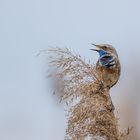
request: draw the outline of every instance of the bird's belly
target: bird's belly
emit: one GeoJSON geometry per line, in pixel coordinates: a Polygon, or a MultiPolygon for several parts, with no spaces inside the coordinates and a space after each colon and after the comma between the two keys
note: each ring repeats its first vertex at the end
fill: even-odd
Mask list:
{"type": "Polygon", "coordinates": [[[107,87],[113,87],[111,86],[115,85],[119,78],[119,70],[116,66],[116,68],[107,68],[100,66],[102,67],[97,68],[99,69],[97,70],[101,72],[100,76],[101,74],[101,78],[103,82],[103,84],[107,87]]]}

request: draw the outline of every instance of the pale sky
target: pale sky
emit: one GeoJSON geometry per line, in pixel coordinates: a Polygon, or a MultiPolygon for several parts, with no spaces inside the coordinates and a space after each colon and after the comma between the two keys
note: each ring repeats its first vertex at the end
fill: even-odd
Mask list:
{"type": "MultiPolygon", "coordinates": [[[[122,73],[121,78],[117,86],[112,89],[112,98],[121,114],[122,109],[132,114],[132,118],[135,116],[136,123],[140,125],[140,112],[138,117],[140,95],[139,92],[140,88],[139,84],[140,74],[139,75],[140,67],[140,16],[140,0],[83,0],[4,0],[0,0],[0,6],[0,75],[0,140],[60,140],[64,139],[65,129],[65,114],[63,105],[58,103],[54,96],[51,92],[45,78],[45,72],[47,68],[46,63],[45,56],[36,57],[36,53],[42,49],[46,49],[50,46],[69,47],[73,49],[82,55],[89,58],[95,62],[98,54],[92,53],[89,49],[93,46],[89,45],[93,42],[98,44],[103,43],[110,43],[117,49],[122,66],[122,73]],[[136,115],[131,112],[135,110],[136,115]],[[131,105],[128,108],[127,104],[131,105]]],[[[133,125],[133,121],[129,123],[126,121],[124,126],[133,125]]],[[[126,120],[127,120],[127,116],[121,116],[122,120],[126,120]]],[[[136,131],[140,131],[138,127],[136,131]]]]}

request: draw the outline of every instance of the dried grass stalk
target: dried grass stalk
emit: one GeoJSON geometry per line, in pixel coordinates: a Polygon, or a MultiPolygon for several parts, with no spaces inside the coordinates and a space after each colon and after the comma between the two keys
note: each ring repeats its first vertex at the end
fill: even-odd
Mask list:
{"type": "Polygon", "coordinates": [[[88,139],[93,140],[128,140],[128,133],[123,133],[119,132],[117,119],[115,118],[113,106],[112,101],[109,94],[109,89],[105,88],[103,83],[101,74],[96,70],[95,66],[89,63],[82,59],[80,55],[73,53],[67,48],[62,49],[58,47],[49,49],[49,67],[54,68],[56,72],[52,72],[48,75],[58,80],[59,85],[57,87],[55,91],[61,93],[61,99],[64,100],[64,99],[69,103],[76,103],[74,105],[70,105],[68,121],[68,125],[65,140],[84,140],[88,139]]]}

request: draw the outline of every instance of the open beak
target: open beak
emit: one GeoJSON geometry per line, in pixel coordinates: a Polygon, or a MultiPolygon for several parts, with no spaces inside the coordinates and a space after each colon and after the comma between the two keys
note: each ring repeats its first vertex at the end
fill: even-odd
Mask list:
{"type": "Polygon", "coordinates": [[[93,49],[91,49],[89,50],[95,51],[99,52],[97,51],[101,50],[101,46],[100,45],[92,44],[94,43],[90,44],[93,45],[97,48],[93,49]]]}

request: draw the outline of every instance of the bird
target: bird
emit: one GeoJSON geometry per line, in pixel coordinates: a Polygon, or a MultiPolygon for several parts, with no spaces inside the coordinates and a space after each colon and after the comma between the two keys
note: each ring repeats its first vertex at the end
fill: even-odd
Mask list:
{"type": "Polygon", "coordinates": [[[103,44],[97,45],[99,44],[95,44],[91,43],[97,48],[90,50],[95,51],[99,53],[99,58],[96,64],[96,68],[97,72],[100,72],[101,73],[102,81],[105,87],[107,87],[109,89],[115,85],[118,81],[120,76],[121,68],[121,67],[118,55],[116,50],[112,45],[108,44],[103,44]]]}

